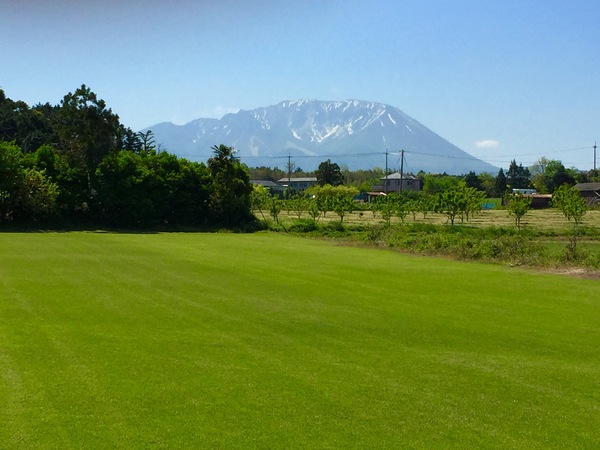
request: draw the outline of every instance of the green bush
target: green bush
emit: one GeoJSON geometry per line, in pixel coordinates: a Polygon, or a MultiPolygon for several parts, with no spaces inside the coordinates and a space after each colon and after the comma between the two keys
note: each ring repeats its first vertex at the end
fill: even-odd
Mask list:
{"type": "Polygon", "coordinates": [[[313,232],[319,229],[317,222],[311,219],[296,219],[289,228],[290,232],[302,233],[306,233],[313,232]]]}

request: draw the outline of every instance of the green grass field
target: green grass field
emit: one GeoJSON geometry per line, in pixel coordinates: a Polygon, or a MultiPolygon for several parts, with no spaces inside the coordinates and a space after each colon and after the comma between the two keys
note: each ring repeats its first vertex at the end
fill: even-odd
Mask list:
{"type": "Polygon", "coordinates": [[[0,448],[394,448],[597,448],[600,442],[600,282],[487,265],[403,255],[383,250],[347,247],[280,234],[121,234],[81,233],[0,233],[0,448]]]}

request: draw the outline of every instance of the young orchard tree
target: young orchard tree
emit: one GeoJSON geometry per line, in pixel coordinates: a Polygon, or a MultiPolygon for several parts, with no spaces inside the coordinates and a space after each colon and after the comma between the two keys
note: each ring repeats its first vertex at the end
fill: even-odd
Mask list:
{"type": "Polygon", "coordinates": [[[396,202],[394,196],[390,194],[391,195],[382,196],[378,198],[375,203],[375,207],[381,216],[384,221],[386,226],[389,227],[391,223],[391,219],[394,215],[396,211],[396,202]]]}
{"type": "Polygon", "coordinates": [[[412,215],[413,219],[413,221],[416,221],[417,214],[420,212],[419,201],[419,199],[412,199],[407,202],[405,206],[407,211],[412,215]]]}
{"type": "Polygon", "coordinates": [[[353,198],[346,195],[341,194],[336,196],[334,200],[334,211],[340,218],[340,223],[343,223],[343,220],[346,214],[350,214],[354,211],[355,203],[353,198]]]}
{"type": "Polygon", "coordinates": [[[462,185],[456,186],[438,194],[438,199],[437,212],[441,213],[447,216],[448,220],[453,225],[457,216],[465,212],[467,200],[464,194],[464,184],[462,185]]]}
{"type": "Polygon", "coordinates": [[[562,211],[566,218],[574,221],[574,225],[577,226],[581,224],[583,219],[589,208],[585,199],[581,197],[578,190],[573,187],[566,185],[561,185],[554,193],[552,199],[552,205],[562,211]]]}
{"type": "Polygon", "coordinates": [[[519,231],[521,228],[521,221],[523,216],[529,211],[532,201],[530,197],[526,197],[519,192],[514,193],[505,195],[505,201],[506,207],[510,215],[515,215],[515,223],[519,231]]]}
{"type": "Polygon", "coordinates": [[[428,213],[436,209],[436,200],[437,202],[436,196],[422,191],[417,199],[417,204],[418,212],[422,214],[423,219],[425,219],[428,213]]]}
{"type": "Polygon", "coordinates": [[[268,203],[270,195],[268,191],[264,186],[260,185],[255,185],[251,194],[251,204],[253,210],[258,210],[264,221],[266,218],[264,212],[265,209],[268,209],[268,203]]]}
{"type": "Polygon", "coordinates": [[[308,207],[308,198],[301,194],[293,194],[287,201],[289,209],[295,213],[298,219],[302,218],[301,217],[303,212],[307,211],[308,207]]]}
{"type": "Polygon", "coordinates": [[[486,198],[485,193],[481,191],[471,187],[467,187],[464,192],[466,196],[466,206],[465,213],[467,221],[469,220],[469,216],[473,217],[476,214],[482,211],[484,202],[486,198]]]}
{"type": "Polygon", "coordinates": [[[308,209],[308,213],[315,223],[316,222],[317,222],[320,216],[321,212],[319,208],[314,200],[311,200],[308,209]]]}
{"type": "Polygon", "coordinates": [[[588,211],[589,207],[585,199],[581,197],[578,190],[567,185],[563,185],[554,191],[552,199],[553,206],[561,210],[568,220],[573,220],[573,235],[566,250],[566,255],[567,259],[572,260],[577,259],[577,243],[579,231],[579,226],[582,222],[585,215],[588,211]]]}
{"type": "Polygon", "coordinates": [[[277,197],[278,196],[270,195],[268,199],[268,206],[269,212],[271,216],[275,221],[278,225],[279,223],[279,215],[283,207],[282,200],[277,197]]]}
{"type": "Polygon", "coordinates": [[[332,210],[340,217],[342,222],[345,215],[352,212],[354,209],[354,202],[353,197],[358,194],[357,188],[350,186],[344,186],[342,185],[334,186],[326,184],[322,186],[314,186],[310,188],[310,193],[314,196],[316,204],[325,217],[326,212],[332,210]]]}
{"type": "Polygon", "coordinates": [[[396,216],[399,218],[403,224],[408,212],[407,204],[408,200],[406,196],[398,194],[390,194],[389,196],[393,198],[393,202],[396,216]]]}
{"type": "Polygon", "coordinates": [[[308,193],[313,196],[317,206],[323,215],[323,217],[326,217],[326,212],[334,210],[335,198],[338,195],[343,192],[346,188],[342,186],[335,186],[329,184],[321,185],[312,186],[308,189],[308,193]]]}

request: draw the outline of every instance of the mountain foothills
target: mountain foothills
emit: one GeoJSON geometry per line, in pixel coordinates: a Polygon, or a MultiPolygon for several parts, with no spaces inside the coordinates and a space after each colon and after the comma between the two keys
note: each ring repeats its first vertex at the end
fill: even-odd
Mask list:
{"type": "Polygon", "coordinates": [[[192,159],[204,159],[207,149],[217,142],[234,147],[242,161],[249,166],[285,166],[290,156],[296,165],[307,170],[314,170],[322,160],[329,158],[353,170],[386,166],[385,152],[389,150],[388,165],[391,169],[399,170],[400,150],[405,150],[404,168],[408,172],[416,173],[420,171],[434,173],[465,174],[471,171],[497,173],[497,168],[470,155],[444,139],[411,117],[394,107],[380,103],[356,100],[336,101],[298,100],[294,101],[284,101],[276,105],[226,115],[221,119],[198,119],[183,125],[161,123],[147,128],[153,131],[157,142],[179,155],[192,159]]]}

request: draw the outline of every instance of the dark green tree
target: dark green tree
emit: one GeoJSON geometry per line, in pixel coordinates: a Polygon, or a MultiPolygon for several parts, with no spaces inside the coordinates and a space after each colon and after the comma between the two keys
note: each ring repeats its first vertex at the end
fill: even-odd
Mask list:
{"type": "Polygon", "coordinates": [[[119,122],[119,117],[108,108],[104,100],[98,98],[96,94],[87,87],[83,85],[73,93],[69,93],[63,98],[56,116],[55,128],[59,139],[59,148],[69,155],[72,165],[78,165],[84,168],[91,179],[96,168],[109,152],[122,148],[125,129],[119,122]]]}
{"type": "Polygon", "coordinates": [[[252,219],[250,196],[253,188],[247,170],[234,155],[233,148],[222,145],[212,147],[213,155],[207,163],[211,178],[211,186],[209,198],[209,210],[211,222],[221,225],[234,226],[252,219]]]}
{"type": "Polygon", "coordinates": [[[65,155],[56,151],[54,148],[47,144],[41,146],[35,152],[27,154],[24,162],[27,166],[44,172],[46,177],[57,184],[59,188],[59,193],[57,199],[57,213],[64,216],[72,216],[75,212],[79,213],[83,210],[88,210],[87,203],[89,199],[87,195],[87,175],[83,168],[76,166],[70,166],[65,155]]]}
{"type": "Polygon", "coordinates": [[[509,168],[506,174],[506,179],[508,187],[512,189],[528,189],[531,185],[530,174],[529,169],[525,167],[521,164],[517,165],[516,160],[512,160],[510,164],[509,168]]]}
{"type": "Polygon", "coordinates": [[[140,155],[130,151],[122,151],[120,152],[113,152],[106,156],[96,171],[95,184],[96,195],[94,213],[97,220],[116,226],[136,227],[149,225],[155,216],[155,212],[153,202],[145,188],[147,180],[147,171],[140,155]]]}
{"type": "Polygon", "coordinates": [[[506,177],[502,168],[500,168],[496,178],[495,181],[495,191],[496,195],[502,197],[507,189],[507,181],[506,177]]]}
{"type": "Polygon", "coordinates": [[[9,141],[15,141],[25,154],[35,151],[39,147],[44,144],[54,142],[56,139],[51,121],[56,109],[48,104],[42,105],[37,105],[31,109],[24,101],[14,101],[7,97],[2,89],[0,89],[0,140],[9,141]]]}
{"type": "Polygon", "coordinates": [[[142,227],[157,225],[162,226],[203,225],[207,219],[209,182],[208,169],[203,164],[191,162],[166,152],[157,152],[138,153],[123,150],[119,152],[112,152],[106,156],[96,171],[95,184],[96,195],[94,199],[92,212],[96,220],[115,226],[142,227]]]}
{"type": "Polygon", "coordinates": [[[461,181],[459,177],[445,174],[420,174],[419,178],[422,180],[423,191],[430,193],[437,193],[445,191],[454,187],[458,185],[461,181]]]}
{"type": "Polygon", "coordinates": [[[328,184],[332,186],[337,186],[343,184],[343,175],[339,166],[337,163],[332,163],[330,159],[321,163],[320,163],[316,172],[316,176],[318,183],[322,186],[328,184]]]}
{"type": "Polygon", "coordinates": [[[17,195],[24,178],[22,162],[22,150],[14,143],[9,143],[0,141],[0,222],[5,222],[12,221],[15,209],[19,200],[17,195]]]}
{"type": "Polygon", "coordinates": [[[14,143],[0,142],[0,222],[20,222],[43,219],[54,213],[56,208],[56,201],[58,194],[58,186],[45,176],[44,172],[32,167],[27,167],[24,155],[21,148],[14,143]]]}
{"type": "Polygon", "coordinates": [[[140,150],[144,152],[156,149],[156,145],[153,130],[148,130],[145,132],[141,132],[141,131],[137,133],[139,139],[140,145],[140,150]]]}
{"type": "Polygon", "coordinates": [[[467,187],[471,187],[476,189],[479,190],[483,190],[482,184],[480,179],[474,171],[470,171],[465,177],[464,180],[467,187]]]}
{"type": "Polygon", "coordinates": [[[552,193],[561,186],[565,184],[572,186],[575,184],[575,180],[573,176],[569,173],[567,171],[561,161],[556,160],[552,160],[547,164],[544,176],[545,185],[548,193],[552,193]]]}

